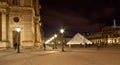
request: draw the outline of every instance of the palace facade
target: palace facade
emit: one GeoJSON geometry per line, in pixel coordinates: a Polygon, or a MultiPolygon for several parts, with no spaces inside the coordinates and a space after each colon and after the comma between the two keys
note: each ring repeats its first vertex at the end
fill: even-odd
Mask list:
{"type": "Polygon", "coordinates": [[[0,0],[0,47],[5,47],[9,48],[8,47],[12,48],[13,47],[15,43],[20,43],[20,47],[29,47],[40,46],[42,42],[41,37],[41,30],[40,23],[41,25],[40,19],[41,21],[40,14],[40,9],[39,0],[0,0]],[[20,28],[20,31],[18,35],[18,32],[16,30],[16,28],[20,28]]]}
{"type": "Polygon", "coordinates": [[[89,40],[96,44],[98,43],[111,44],[120,44],[120,28],[119,27],[109,26],[104,26],[101,31],[102,32],[99,32],[92,34],[88,36],[86,36],[89,40]]]}

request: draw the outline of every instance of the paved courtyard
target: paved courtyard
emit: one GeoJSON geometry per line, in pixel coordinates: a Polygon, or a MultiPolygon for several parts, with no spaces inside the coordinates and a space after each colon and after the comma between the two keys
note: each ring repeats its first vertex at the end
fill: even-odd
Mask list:
{"type": "Polygon", "coordinates": [[[32,50],[26,49],[28,50],[24,49],[21,49],[21,53],[15,53],[17,52],[13,49],[6,50],[4,51],[0,51],[0,65],[120,65],[120,51],[118,47],[118,49],[106,48],[102,49],[90,48],[65,48],[66,51],[65,52],[61,52],[61,49],[51,50],[53,49],[49,50],[45,50],[47,51],[41,50],[37,50],[33,49],[35,50],[30,49],[32,50]]]}

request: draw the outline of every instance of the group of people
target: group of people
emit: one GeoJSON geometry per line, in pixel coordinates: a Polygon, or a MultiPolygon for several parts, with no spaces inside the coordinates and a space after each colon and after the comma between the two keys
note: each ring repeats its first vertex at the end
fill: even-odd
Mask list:
{"type": "MultiPolygon", "coordinates": [[[[52,49],[57,49],[57,45],[56,44],[52,44],[52,49]]],[[[44,42],[43,47],[45,51],[46,49],[46,44],[44,42]]]]}
{"type": "MultiPolygon", "coordinates": [[[[17,49],[18,45],[17,43],[13,43],[15,44],[13,45],[15,50],[17,49]]],[[[53,44],[52,48],[54,49],[58,49],[57,48],[56,44],[53,44]]],[[[46,49],[46,44],[44,42],[43,47],[45,51],[46,49]]]]}

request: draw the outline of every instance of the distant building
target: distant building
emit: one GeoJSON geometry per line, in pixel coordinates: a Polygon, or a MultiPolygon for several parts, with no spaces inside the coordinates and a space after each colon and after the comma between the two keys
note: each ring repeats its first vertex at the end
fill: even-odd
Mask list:
{"type": "Polygon", "coordinates": [[[41,30],[40,23],[41,23],[40,20],[40,13],[39,15],[40,11],[39,11],[40,9],[39,0],[0,0],[0,47],[8,47],[12,48],[14,44],[14,43],[18,43],[18,41],[19,41],[20,42],[20,46],[23,47],[30,47],[39,46],[41,43],[42,42],[41,37],[41,33],[40,28],[41,30]],[[18,39],[18,35],[16,31],[17,26],[18,27],[21,28],[21,31],[19,35],[20,36],[19,40],[18,39]]]}
{"type": "Polygon", "coordinates": [[[95,43],[101,43],[102,41],[102,33],[101,32],[97,32],[99,33],[95,33],[90,35],[84,36],[92,42],[95,43]]]}
{"type": "Polygon", "coordinates": [[[97,44],[98,43],[111,44],[120,44],[120,28],[119,28],[116,26],[104,26],[101,31],[102,32],[99,32],[92,34],[88,36],[85,36],[94,43],[97,44]]]}

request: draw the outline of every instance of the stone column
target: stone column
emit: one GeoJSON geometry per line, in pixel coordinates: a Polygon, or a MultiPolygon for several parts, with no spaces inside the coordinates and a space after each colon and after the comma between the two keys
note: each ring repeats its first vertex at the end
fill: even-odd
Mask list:
{"type": "Polygon", "coordinates": [[[41,39],[40,30],[40,24],[38,23],[36,27],[37,27],[36,34],[37,32],[37,42],[41,42],[40,39],[41,39]]]}
{"type": "Polygon", "coordinates": [[[40,25],[39,20],[40,22],[40,17],[36,17],[35,20],[35,46],[36,46],[40,47],[41,43],[41,34],[40,29],[40,25]]]}
{"type": "Polygon", "coordinates": [[[7,37],[6,26],[6,12],[2,12],[2,41],[7,41],[7,37]]]}
{"type": "Polygon", "coordinates": [[[3,9],[2,13],[1,17],[2,15],[2,41],[0,45],[0,47],[5,48],[7,47],[7,39],[6,28],[7,28],[6,25],[6,13],[3,9]]]}

